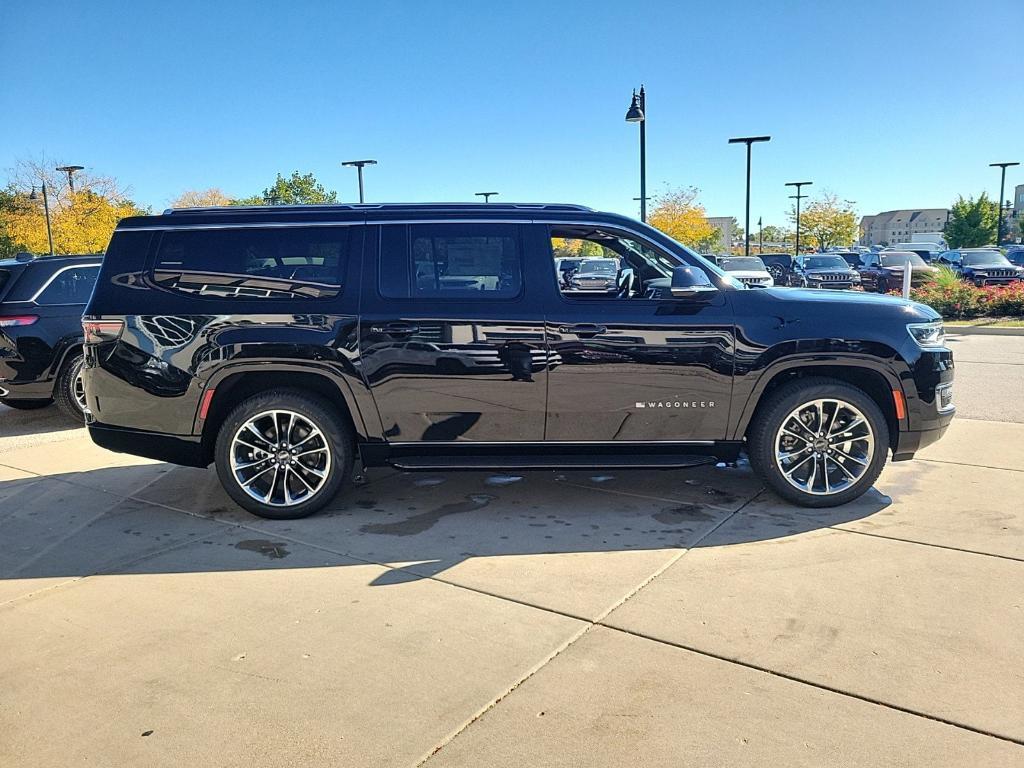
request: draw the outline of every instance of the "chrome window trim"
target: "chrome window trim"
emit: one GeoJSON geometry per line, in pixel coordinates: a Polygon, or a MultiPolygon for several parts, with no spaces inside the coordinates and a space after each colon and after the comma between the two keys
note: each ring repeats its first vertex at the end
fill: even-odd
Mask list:
{"type": "MultiPolygon", "coordinates": [[[[39,297],[51,284],[58,276],[64,272],[73,269],[95,267],[98,271],[101,267],[101,263],[91,263],[73,264],[62,267],[52,274],[48,280],[30,298],[23,301],[36,303],[39,297]]],[[[73,304],[67,304],[59,305],[55,304],[42,306],[69,306],[73,304]]]]}

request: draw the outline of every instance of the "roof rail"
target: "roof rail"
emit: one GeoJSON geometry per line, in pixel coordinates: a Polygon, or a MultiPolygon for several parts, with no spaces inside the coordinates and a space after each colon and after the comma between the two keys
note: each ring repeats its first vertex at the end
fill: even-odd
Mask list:
{"type": "Polygon", "coordinates": [[[574,211],[590,212],[594,209],[582,205],[557,203],[477,203],[451,202],[449,203],[392,203],[370,204],[343,203],[333,204],[259,205],[235,206],[209,206],[178,208],[169,208],[163,211],[163,215],[189,214],[211,212],[284,212],[307,211],[313,212],[338,210],[527,210],[574,211]]]}

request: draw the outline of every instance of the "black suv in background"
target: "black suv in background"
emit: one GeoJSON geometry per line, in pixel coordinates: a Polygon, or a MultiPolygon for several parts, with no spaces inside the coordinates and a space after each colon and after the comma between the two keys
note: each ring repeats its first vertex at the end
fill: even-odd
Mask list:
{"type": "Polygon", "coordinates": [[[102,256],[84,255],[34,257],[27,254],[13,259],[0,260],[0,403],[16,409],[32,409],[44,407],[55,401],[74,420],[82,423],[85,404],[82,377],[82,314],[99,273],[102,256]]]}
{"type": "Polygon", "coordinates": [[[833,506],[857,498],[874,483],[889,454],[902,461],[942,435],[952,418],[953,361],[936,311],[898,298],[854,293],[747,287],[659,231],[625,217],[573,205],[489,204],[284,206],[178,210],[119,222],[84,319],[87,422],[94,441],[108,448],[194,466],[215,464],[223,486],[238,504],[260,516],[294,519],[320,509],[345,484],[357,456],[365,466],[389,465],[407,470],[638,467],[670,469],[736,459],[745,450],[755,470],[781,497],[809,507],[833,506]],[[630,277],[614,292],[573,290],[558,276],[557,254],[568,250],[615,260],[630,277]]]}

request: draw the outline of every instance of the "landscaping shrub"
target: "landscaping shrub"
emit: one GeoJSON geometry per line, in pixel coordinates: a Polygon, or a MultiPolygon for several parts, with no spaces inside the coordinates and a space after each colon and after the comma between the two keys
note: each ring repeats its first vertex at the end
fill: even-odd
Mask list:
{"type": "Polygon", "coordinates": [[[1024,283],[1016,283],[1004,286],[994,286],[980,287],[962,281],[954,275],[951,281],[944,271],[936,281],[911,290],[911,299],[930,306],[947,319],[969,319],[979,317],[1024,317],[1024,283]]]}

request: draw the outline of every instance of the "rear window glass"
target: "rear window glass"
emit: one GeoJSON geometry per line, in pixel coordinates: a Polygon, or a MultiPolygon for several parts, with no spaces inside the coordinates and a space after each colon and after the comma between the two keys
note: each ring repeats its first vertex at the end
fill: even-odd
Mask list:
{"type": "Polygon", "coordinates": [[[249,299],[277,299],[322,298],[337,295],[340,290],[348,259],[352,226],[320,227],[242,228],[218,230],[171,230],[163,233],[155,259],[153,276],[156,283],[171,290],[204,296],[249,299]]]}
{"type": "Polygon", "coordinates": [[[60,305],[83,304],[87,303],[95,285],[100,268],[96,265],[65,268],[57,272],[36,298],[36,303],[42,305],[60,305]]]}
{"type": "Polygon", "coordinates": [[[485,299],[515,297],[521,289],[522,258],[517,225],[503,224],[419,225],[391,225],[382,227],[379,283],[381,295],[390,298],[441,297],[457,296],[485,299]]]}

